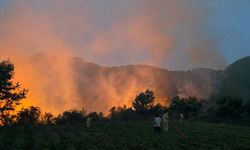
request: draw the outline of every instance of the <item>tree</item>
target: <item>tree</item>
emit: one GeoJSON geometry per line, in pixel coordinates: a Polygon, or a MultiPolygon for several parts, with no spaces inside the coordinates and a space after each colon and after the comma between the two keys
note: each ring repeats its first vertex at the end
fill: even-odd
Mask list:
{"type": "Polygon", "coordinates": [[[184,99],[179,98],[181,97],[175,96],[177,97],[174,97],[170,100],[172,101],[168,109],[169,109],[170,115],[175,118],[178,118],[182,112],[183,115],[184,113],[185,118],[186,117],[185,113],[187,110],[187,109],[184,99]]]}
{"type": "Polygon", "coordinates": [[[30,107],[23,109],[20,111],[19,112],[17,118],[17,124],[20,125],[32,125],[37,124],[39,123],[39,119],[41,114],[41,111],[39,107],[31,106],[30,107]]]}
{"type": "Polygon", "coordinates": [[[242,103],[243,105],[242,99],[236,97],[232,97],[228,96],[226,97],[222,97],[218,99],[216,105],[217,103],[217,107],[216,111],[218,116],[223,118],[230,117],[235,118],[239,116],[243,111],[243,107],[242,103]]]}
{"type": "Polygon", "coordinates": [[[55,119],[52,113],[48,112],[45,112],[43,116],[42,117],[42,123],[48,125],[54,124],[55,123],[55,119]]]}
{"type": "Polygon", "coordinates": [[[201,109],[203,105],[204,100],[203,102],[203,100],[199,100],[195,97],[189,97],[189,98],[185,100],[187,108],[187,116],[189,117],[193,117],[198,116],[201,109]]]}
{"type": "Polygon", "coordinates": [[[136,117],[135,111],[130,107],[128,109],[126,105],[122,106],[124,107],[112,107],[109,112],[110,112],[109,114],[109,118],[112,120],[123,120],[127,121],[128,120],[135,119],[136,117]]]}
{"type": "Polygon", "coordinates": [[[62,115],[60,114],[56,119],[56,124],[66,125],[67,124],[77,124],[81,123],[80,124],[84,123],[85,119],[86,121],[86,117],[84,113],[85,112],[74,110],[70,110],[72,111],[65,111],[62,115]]]}
{"type": "Polygon", "coordinates": [[[112,107],[109,112],[109,118],[111,119],[115,118],[117,114],[116,107],[112,107]]]}
{"type": "Polygon", "coordinates": [[[157,103],[157,104],[152,107],[151,106],[150,113],[152,115],[161,114],[166,111],[167,111],[167,108],[162,106],[160,103],[157,103]]]}
{"type": "Polygon", "coordinates": [[[136,112],[141,115],[146,115],[153,106],[155,97],[153,91],[151,91],[147,89],[146,91],[139,94],[132,103],[132,105],[136,112]]]}
{"type": "Polygon", "coordinates": [[[203,105],[202,100],[198,100],[197,98],[193,97],[185,98],[181,98],[177,96],[172,98],[172,102],[170,106],[169,105],[169,110],[171,114],[171,116],[175,118],[179,118],[180,114],[183,114],[185,118],[191,118],[197,116],[203,105]]]}
{"type": "Polygon", "coordinates": [[[14,70],[14,65],[8,60],[6,61],[2,61],[0,64],[0,124],[3,125],[11,125],[13,122],[15,116],[13,115],[15,110],[16,106],[20,104],[20,100],[21,100],[26,97],[27,91],[26,89],[20,89],[20,84],[17,82],[13,82],[14,70]]]}
{"type": "Polygon", "coordinates": [[[92,121],[95,123],[100,122],[105,120],[104,114],[102,112],[96,113],[98,112],[90,112],[87,116],[87,117],[91,117],[92,121]]]}

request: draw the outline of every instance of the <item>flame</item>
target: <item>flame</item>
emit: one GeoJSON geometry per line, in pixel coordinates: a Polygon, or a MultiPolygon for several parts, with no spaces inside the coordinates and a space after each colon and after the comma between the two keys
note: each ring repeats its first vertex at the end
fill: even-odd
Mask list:
{"type": "Polygon", "coordinates": [[[70,109],[80,109],[84,108],[90,111],[94,111],[108,113],[109,109],[115,106],[124,106],[131,107],[132,102],[139,93],[144,91],[148,88],[154,91],[157,98],[155,103],[160,103],[165,105],[168,100],[166,97],[166,93],[162,92],[156,80],[160,80],[154,75],[154,71],[149,68],[143,66],[136,69],[134,66],[110,68],[100,67],[96,65],[85,62],[81,60],[76,62],[74,58],[66,57],[61,57],[45,54],[41,54],[30,57],[29,59],[19,59],[15,60],[16,68],[15,80],[20,82],[22,86],[28,88],[29,92],[27,96],[27,99],[23,100],[23,107],[27,107],[31,105],[39,106],[43,110],[57,114],[70,109]],[[148,76],[148,80],[145,80],[146,76],[148,76]],[[94,65],[93,69],[89,66],[94,65]],[[75,65],[81,65],[74,68],[75,65]],[[98,69],[94,67],[99,67],[98,69]]]}

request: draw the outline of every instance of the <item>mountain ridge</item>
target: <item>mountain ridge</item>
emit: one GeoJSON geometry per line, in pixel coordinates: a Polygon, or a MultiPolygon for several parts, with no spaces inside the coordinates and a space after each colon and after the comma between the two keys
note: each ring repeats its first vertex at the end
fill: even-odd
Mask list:
{"type": "MultiPolygon", "coordinates": [[[[165,105],[170,104],[170,98],[174,96],[187,97],[194,96],[200,99],[207,99],[212,95],[214,95],[222,91],[221,89],[222,85],[225,86],[225,82],[229,79],[232,81],[230,74],[226,70],[216,70],[208,68],[198,68],[190,70],[180,71],[173,71],[163,68],[146,65],[132,65],[110,66],[104,66],[89,62],[86,61],[78,57],[60,57],[42,53],[42,55],[37,55],[29,57],[27,62],[30,66],[32,78],[37,79],[39,76],[39,80],[31,84],[24,84],[31,89],[31,94],[36,93],[34,98],[41,99],[36,101],[32,100],[35,104],[49,108],[49,110],[60,109],[57,111],[66,110],[72,108],[80,108],[84,107],[90,111],[100,111],[107,112],[112,106],[121,106],[125,105],[130,106],[136,95],[147,89],[154,90],[156,97],[156,101],[165,105]],[[43,102],[46,100],[50,102],[47,104],[43,102]],[[57,107],[58,103],[60,104],[60,108],[57,107]],[[41,86],[39,87],[33,85],[33,84],[41,86]],[[38,97],[37,95],[43,95],[38,97]]],[[[24,82],[31,77],[23,78],[24,82]]],[[[18,71],[22,74],[22,68],[18,71]]]]}

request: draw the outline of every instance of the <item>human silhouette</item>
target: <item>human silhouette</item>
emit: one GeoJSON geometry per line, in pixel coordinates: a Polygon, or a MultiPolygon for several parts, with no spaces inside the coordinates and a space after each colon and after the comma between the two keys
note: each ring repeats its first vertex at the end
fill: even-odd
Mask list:
{"type": "Polygon", "coordinates": [[[169,120],[168,112],[164,113],[162,117],[163,123],[163,125],[164,131],[168,131],[168,118],[169,120]]]}
{"type": "Polygon", "coordinates": [[[181,112],[180,117],[180,123],[182,123],[184,118],[184,116],[181,112]]]}
{"type": "Polygon", "coordinates": [[[86,123],[86,127],[89,128],[92,126],[92,118],[89,116],[87,119],[86,123]]]}
{"type": "Polygon", "coordinates": [[[160,133],[161,131],[161,121],[162,121],[158,114],[157,113],[154,119],[154,132],[156,133],[160,133]]]}

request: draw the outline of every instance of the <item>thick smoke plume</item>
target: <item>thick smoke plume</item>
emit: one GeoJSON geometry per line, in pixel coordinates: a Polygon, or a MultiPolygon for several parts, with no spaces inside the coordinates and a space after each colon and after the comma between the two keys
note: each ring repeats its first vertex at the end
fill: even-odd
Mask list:
{"type": "MultiPolygon", "coordinates": [[[[185,69],[197,67],[205,67],[222,68],[226,65],[223,58],[217,51],[218,45],[214,37],[206,32],[209,27],[209,14],[207,9],[200,1],[198,5],[194,1],[174,0],[91,0],[74,0],[70,1],[64,0],[44,0],[0,1],[0,47],[1,59],[11,58],[15,61],[16,67],[17,79],[26,87],[30,89],[29,99],[27,103],[40,106],[45,109],[50,111],[57,112],[72,108],[79,108],[83,106],[90,110],[103,111],[107,111],[108,107],[115,105],[129,104],[136,94],[149,87],[145,87],[134,78],[127,81],[131,82],[125,88],[125,92],[118,92],[113,82],[116,82],[112,76],[108,78],[98,77],[97,86],[89,87],[93,92],[101,93],[102,98],[94,97],[88,97],[88,95],[79,94],[79,88],[77,82],[85,82],[84,74],[80,76],[75,73],[71,56],[78,56],[89,61],[104,65],[146,64],[163,67],[177,67],[177,69],[185,69]],[[56,57],[49,57],[39,55],[28,57],[42,51],[46,52],[56,57]],[[92,103],[95,98],[98,102],[92,103]],[[173,66],[168,66],[168,64],[176,64],[173,66]]],[[[139,71],[143,77],[147,72],[139,71]]],[[[121,76],[125,75],[120,71],[121,76]]]]}

